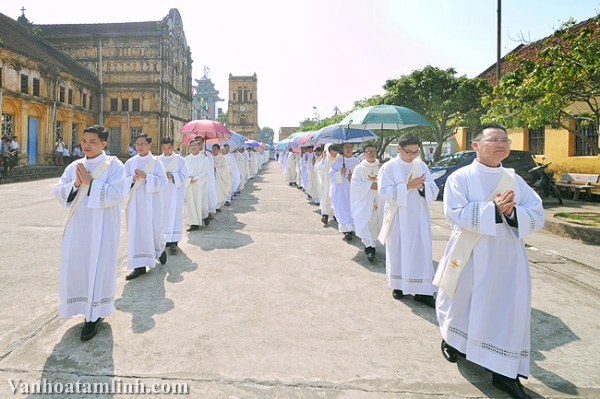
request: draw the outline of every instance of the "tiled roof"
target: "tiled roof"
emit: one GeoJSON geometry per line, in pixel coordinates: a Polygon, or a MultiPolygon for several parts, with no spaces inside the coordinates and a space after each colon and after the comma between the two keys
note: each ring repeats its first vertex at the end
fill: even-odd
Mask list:
{"type": "Polygon", "coordinates": [[[82,79],[97,82],[97,78],[93,73],[71,58],[42,40],[34,37],[26,26],[0,13],[0,48],[13,52],[43,63],[51,65],[68,72],[82,79]]]}
{"type": "MultiPolygon", "coordinates": [[[[534,60],[539,52],[544,48],[545,48],[544,41],[552,36],[552,35],[529,44],[521,44],[514,49],[506,56],[501,58],[500,63],[500,77],[504,76],[506,73],[514,71],[519,67],[518,62],[508,62],[506,59],[508,55],[516,54],[517,59],[527,59],[534,60]]],[[[495,86],[497,83],[497,76],[496,67],[497,63],[495,63],[477,76],[486,80],[491,84],[495,86]]],[[[586,27],[592,27],[597,25],[597,16],[572,26],[577,31],[578,31],[586,27]]],[[[598,30],[598,35],[600,35],[600,30],[598,30]]]]}
{"type": "Polygon", "coordinates": [[[41,25],[34,25],[41,28],[43,36],[88,34],[86,35],[103,34],[115,34],[124,33],[128,34],[137,33],[156,33],[160,32],[160,21],[148,21],[144,22],[109,23],[87,24],[63,24],[41,25]]]}

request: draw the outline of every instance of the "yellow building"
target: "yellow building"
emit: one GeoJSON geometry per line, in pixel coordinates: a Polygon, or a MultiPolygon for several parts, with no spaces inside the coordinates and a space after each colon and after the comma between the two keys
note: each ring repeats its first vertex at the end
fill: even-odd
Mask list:
{"type": "Polygon", "coordinates": [[[29,163],[44,163],[53,157],[55,140],[60,135],[70,148],[78,144],[87,125],[102,124],[109,129],[109,151],[115,155],[127,155],[129,145],[139,133],[146,133],[154,138],[153,152],[158,152],[158,141],[166,135],[181,139],[178,129],[192,118],[192,61],[178,10],[172,8],[162,20],[145,22],[91,24],[33,25],[22,15],[17,22],[0,14],[0,64],[3,134],[9,134],[9,130],[18,136],[23,152],[27,152],[29,163]]]}
{"type": "Polygon", "coordinates": [[[228,123],[227,127],[232,130],[249,138],[254,139],[258,138],[258,112],[257,89],[257,76],[255,72],[252,76],[237,76],[229,75],[228,123]]]}

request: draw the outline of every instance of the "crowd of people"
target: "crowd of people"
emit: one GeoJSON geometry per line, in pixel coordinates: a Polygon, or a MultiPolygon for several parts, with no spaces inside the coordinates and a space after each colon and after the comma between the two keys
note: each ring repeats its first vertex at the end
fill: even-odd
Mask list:
{"type": "Polygon", "coordinates": [[[2,168],[2,173],[5,177],[8,173],[8,172],[19,165],[19,152],[20,146],[17,140],[17,136],[3,136],[0,143],[0,160],[2,168]]]}
{"type": "Polygon", "coordinates": [[[427,167],[434,155],[431,149],[422,161],[420,155],[421,142],[414,134],[404,134],[399,139],[397,157],[383,163],[378,160],[375,145],[364,145],[360,157],[353,156],[353,146],[350,142],[339,145],[326,144],[323,150],[309,146],[281,152],[277,156],[289,185],[304,191],[321,208],[321,222],[327,225],[333,217],[345,240],[351,241],[354,235],[360,238],[369,262],[375,259],[377,242],[385,246],[386,277],[394,299],[401,300],[412,294],[415,300],[435,309],[442,338],[441,352],[448,361],[455,362],[460,355],[492,372],[492,384],[517,399],[529,399],[520,380],[529,376],[530,350],[531,278],[523,238],[543,227],[545,218],[541,199],[513,170],[502,168],[502,161],[510,154],[510,141],[503,126],[493,123],[480,126],[473,134],[472,146],[477,155],[476,161],[449,176],[444,191],[444,213],[452,228],[452,233],[436,272],[433,267],[431,225],[429,204],[438,197],[438,189],[427,167]]]}
{"type": "Polygon", "coordinates": [[[208,227],[211,221],[223,206],[231,206],[232,199],[243,190],[248,180],[254,178],[263,164],[268,160],[268,152],[242,147],[230,151],[229,145],[212,144],[211,152],[206,151],[203,137],[196,137],[190,144],[190,154],[184,157],[174,151],[174,140],[167,136],[160,141],[161,156],[152,155],[152,137],[146,134],[137,135],[135,142],[136,153],[123,164],[118,158],[105,154],[109,133],[102,125],[93,125],[84,130],[81,146],[85,157],[75,161],[67,166],[54,190],[58,202],[70,210],[64,232],[61,251],[59,293],[59,317],[69,317],[80,314],[86,316],[80,339],[86,341],[94,337],[102,318],[113,313],[116,289],[117,257],[122,209],[126,211],[127,235],[127,280],[138,278],[156,266],[167,262],[167,250],[175,252],[183,234],[185,208],[190,232],[208,227]]]}

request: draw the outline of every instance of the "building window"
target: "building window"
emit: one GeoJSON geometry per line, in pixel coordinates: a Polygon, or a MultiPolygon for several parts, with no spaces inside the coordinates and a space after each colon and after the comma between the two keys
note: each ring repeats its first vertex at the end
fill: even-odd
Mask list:
{"type": "Polygon", "coordinates": [[[33,78],[33,95],[39,97],[40,95],[40,80],[36,78],[33,78]]]}
{"type": "Polygon", "coordinates": [[[132,111],[135,112],[140,112],[140,100],[139,98],[135,98],[133,99],[132,100],[132,111]]]}
{"type": "MultiPolygon", "coordinates": [[[[590,123],[586,125],[582,125],[580,121],[577,121],[576,126],[577,131],[588,139],[598,147],[598,128],[595,123],[590,123]]],[[[575,156],[590,156],[594,155],[592,148],[587,142],[576,136],[575,139],[575,156]]]]}
{"type": "Polygon", "coordinates": [[[246,115],[241,115],[240,118],[240,125],[245,125],[246,123],[246,115]]]}
{"type": "Polygon", "coordinates": [[[24,93],[28,93],[28,75],[22,74],[21,75],[21,92],[24,93]]]}
{"type": "Polygon", "coordinates": [[[89,108],[91,111],[93,104],[92,106],[93,98],[90,94],[89,99],[89,108]]]}
{"type": "Polygon", "coordinates": [[[238,101],[241,101],[242,99],[242,88],[240,87],[238,87],[238,101]]]}
{"type": "Polygon", "coordinates": [[[121,99],[121,111],[126,112],[130,111],[129,110],[129,100],[127,99],[121,99]]]}
{"type": "Polygon", "coordinates": [[[471,149],[472,137],[472,132],[470,129],[466,128],[465,131],[465,141],[466,139],[465,145],[465,149],[471,149]]]}
{"type": "Polygon", "coordinates": [[[111,154],[119,154],[120,152],[121,134],[121,129],[119,128],[110,128],[109,131],[109,137],[108,148],[111,154]]]}
{"type": "Polygon", "coordinates": [[[84,92],[82,95],[82,108],[86,108],[87,96],[86,92],[85,94],[84,92]]]}
{"type": "Polygon", "coordinates": [[[13,135],[13,115],[11,114],[2,114],[2,135],[5,136],[12,137],[13,135]]]}
{"type": "Polygon", "coordinates": [[[236,102],[237,101],[236,98],[237,97],[235,92],[233,92],[233,102],[236,102]]]}
{"type": "Polygon", "coordinates": [[[0,67],[0,87],[2,87],[2,67],[0,67]]]}
{"type": "Polygon", "coordinates": [[[131,144],[135,143],[136,139],[136,137],[142,134],[142,128],[130,128],[130,144],[131,144]]]}
{"type": "Polygon", "coordinates": [[[249,94],[250,98],[249,96],[250,100],[251,103],[253,100],[253,94],[251,91],[249,94]]]}
{"type": "Polygon", "coordinates": [[[248,102],[248,92],[247,88],[244,88],[243,93],[243,102],[246,103],[248,102]]]}
{"type": "Polygon", "coordinates": [[[118,111],[118,99],[116,98],[110,98],[110,110],[113,111],[118,111]]]}
{"type": "Polygon", "coordinates": [[[74,90],[70,89],[68,91],[68,104],[73,104],[73,91],[74,90]]]}
{"type": "Polygon", "coordinates": [[[78,124],[73,123],[72,126],[72,135],[71,139],[72,149],[74,149],[78,144],[78,137],[77,133],[78,129],[78,124]]]}
{"type": "Polygon", "coordinates": [[[545,150],[545,127],[541,127],[536,129],[529,129],[529,152],[534,155],[540,155],[544,154],[545,150]]]}
{"type": "Polygon", "coordinates": [[[62,132],[63,134],[63,122],[61,121],[57,121],[56,124],[56,134],[57,142],[59,138],[62,139],[63,137],[62,132]]]}
{"type": "Polygon", "coordinates": [[[65,93],[65,89],[64,87],[60,87],[59,92],[59,102],[64,103],[65,93]]]}

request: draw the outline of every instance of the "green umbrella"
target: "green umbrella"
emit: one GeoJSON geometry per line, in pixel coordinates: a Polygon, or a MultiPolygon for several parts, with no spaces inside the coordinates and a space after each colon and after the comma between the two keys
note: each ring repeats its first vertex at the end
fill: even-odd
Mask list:
{"type": "Polygon", "coordinates": [[[376,105],[355,110],[338,123],[338,125],[352,128],[367,129],[378,129],[399,130],[415,126],[432,126],[422,115],[408,108],[394,105],[376,105]]]}

